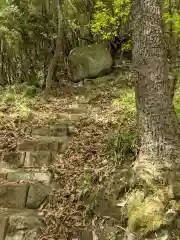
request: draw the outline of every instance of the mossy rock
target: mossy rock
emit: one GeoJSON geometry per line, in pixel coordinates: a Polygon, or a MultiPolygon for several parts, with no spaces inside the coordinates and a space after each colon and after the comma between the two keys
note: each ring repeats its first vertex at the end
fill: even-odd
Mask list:
{"type": "Polygon", "coordinates": [[[133,193],[129,199],[128,204],[128,227],[131,232],[134,232],[145,235],[153,231],[157,230],[163,225],[165,212],[164,206],[161,200],[156,196],[149,196],[145,198],[144,193],[139,191],[137,191],[133,193]]]}
{"type": "Polygon", "coordinates": [[[78,82],[84,79],[90,78],[89,79],[93,78],[100,77],[109,73],[110,73],[113,61],[111,56],[108,50],[101,44],[92,44],[94,45],[90,45],[81,47],[77,47],[73,49],[70,53],[68,57],[68,62],[70,77],[73,82],[78,82]]]}

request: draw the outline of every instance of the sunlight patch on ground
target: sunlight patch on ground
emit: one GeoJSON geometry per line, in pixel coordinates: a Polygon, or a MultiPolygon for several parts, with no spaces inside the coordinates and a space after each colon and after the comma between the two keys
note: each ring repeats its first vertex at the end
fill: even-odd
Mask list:
{"type": "Polygon", "coordinates": [[[124,93],[118,98],[113,100],[112,105],[121,109],[124,113],[128,119],[134,120],[136,117],[136,110],[135,95],[134,88],[130,88],[132,89],[126,89],[124,93]]]}

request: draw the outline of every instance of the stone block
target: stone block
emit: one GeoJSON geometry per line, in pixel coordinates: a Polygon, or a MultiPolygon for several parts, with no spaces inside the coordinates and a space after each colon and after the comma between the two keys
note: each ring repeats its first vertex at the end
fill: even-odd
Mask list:
{"type": "Polygon", "coordinates": [[[45,151],[43,152],[26,152],[26,155],[24,165],[25,169],[26,167],[29,168],[38,168],[45,167],[49,166],[50,162],[51,164],[52,156],[50,152],[45,152],[45,151]]]}
{"type": "Polygon", "coordinates": [[[50,126],[50,136],[59,137],[63,136],[67,136],[68,132],[68,124],[66,123],[60,123],[58,124],[53,125],[55,126],[50,126]]]}
{"type": "Polygon", "coordinates": [[[33,128],[31,133],[33,137],[34,136],[49,136],[50,131],[50,127],[48,126],[37,126],[33,128]]]}
{"type": "Polygon", "coordinates": [[[59,123],[57,124],[56,124],[52,126],[38,126],[33,128],[32,131],[32,136],[52,136],[57,137],[66,136],[67,134],[68,124],[66,123],[59,123]]]}
{"type": "Polygon", "coordinates": [[[7,153],[4,153],[4,154],[1,159],[0,166],[0,167],[5,168],[19,168],[23,166],[24,162],[25,154],[21,152],[11,152],[7,153]]]}
{"type": "Polygon", "coordinates": [[[64,113],[59,114],[59,118],[62,120],[67,121],[78,121],[82,116],[82,114],[78,113],[80,114],[74,114],[76,113],[72,114],[71,112],[71,114],[66,112],[62,112],[64,113]]]}
{"type": "Polygon", "coordinates": [[[9,172],[7,175],[7,180],[10,181],[25,181],[29,182],[33,181],[42,182],[46,184],[49,184],[52,178],[52,174],[49,172],[48,171],[44,172],[43,171],[39,172],[26,172],[20,171],[18,172],[9,172]]]}
{"type": "Polygon", "coordinates": [[[33,151],[51,151],[58,152],[59,146],[59,142],[62,142],[58,139],[54,139],[50,137],[44,137],[46,138],[37,139],[25,140],[22,142],[18,144],[18,150],[21,151],[26,151],[24,152],[33,151]]]}
{"type": "Polygon", "coordinates": [[[42,140],[38,142],[37,147],[37,151],[46,151],[57,152],[59,151],[59,147],[61,143],[62,142],[56,139],[50,138],[45,138],[47,139],[42,139],[42,140]]]}
{"type": "Polygon", "coordinates": [[[29,190],[27,198],[26,207],[30,209],[37,209],[43,202],[48,195],[49,193],[49,188],[43,184],[41,183],[37,183],[35,184],[31,184],[29,190]]]}
{"type": "Polygon", "coordinates": [[[24,230],[30,230],[35,228],[40,227],[43,225],[42,220],[38,216],[34,210],[30,210],[26,209],[28,210],[21,211],[14,213],[10,214],[9,219],[9,224],[8,233],[17,232],[15,231],[24,230]]]}
{"type": "Polygon", "coordinates": [[[4,216],[0,216],[0,240],[5,240],[6,232],[7,234],[8,221],[8,217],[4,216]]]}
{"type": "Polygon", "coordinates": [[[7,183],[6,183],[0,185],[0,205],[1,207],[10,208],[17,208],[21,209],[25,207],[27,195],[28,190],[29,186],[26,184],[7,183]]]}
{"type": "Polygon", "coordinates": [[[23,141],[18,144],[18,150],[21,151],[26,151],[24,152],[29,151],[35,151],[37,150],[37,146],[40,140],[36,139],[27,139],[23,141]]]}

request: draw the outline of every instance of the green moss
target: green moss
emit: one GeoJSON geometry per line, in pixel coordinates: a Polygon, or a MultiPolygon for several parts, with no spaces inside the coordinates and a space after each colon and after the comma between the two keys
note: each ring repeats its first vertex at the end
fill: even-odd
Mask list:
{"type": "Polygon", "coordinates": [[[133,193],[131,197],[128,202],[128,226],[129,230],[133,232],[137,232],[142,234],[146,234],[152,231],[154,231],[160,228],[160,227],[163,223],[164,219],[164,206],[162,202],[160,201],[158,197],[152,196],[145,198],[144,197],[143,193],[138,191],[138,192],[133,193]]]}

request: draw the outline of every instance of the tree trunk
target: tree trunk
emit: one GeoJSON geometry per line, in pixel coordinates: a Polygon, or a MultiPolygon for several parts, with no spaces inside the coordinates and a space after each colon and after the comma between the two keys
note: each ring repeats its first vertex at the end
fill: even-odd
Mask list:
{"type": "Polygon", "coordinates": [[[179,125],[177,117],[174,110],[170,88],[171,84],[168,78],[168,69],[166,47],[165,37],[163,29],[162,16],[162,9],[159,1],[149,0],[132,0],[132,11],[133,33],[133,58],[134,66],[137,71],[137,77],[135,85],[136,95],[136,101],[138,122],[139,126],[140,142],[139,154],[134,166],[136,171],[140,178],[144,179],[147,183],[152,184],[154,180],[166,182],[172,178],[166,173],[171,173],[176,174],[175,170],[179,170],[180,166],[180,162],[179,125]]]}
{"type": "Polygon", "coordinates": [[[3,58],[4,44],[3,35],[1,31],[0,33],[0,85],[3,86],[5,85],[5,82],[3,74],[3,58]]]}
{"type": "MultiPolygon", "coordinates": [[[[171,88],[172,98],[174,97],[175,89],[176,89],[177,75],[177,68],[176,70],[177,64],[177,56],[178,48],[177,37],[177,33],[175,32],[174,25],[174,24],[171,20],[167,25],[169,29],[168,30],[169,48],[169,49],[170,66],[171,66],[170,72],[171,74],[169,75],[171,83],[171,88]]],[[[177,4],[176,0],[169,0],[168,4],[169,6],[168,12],[169,12],[170,17],[173,17],[174,9],[176,9],[177,5],[177,4]]]]}
{"type": "Polygon", "coordinates": [[[63,28],[63,23],[62,6],[62,0],[60,5],[60,0],[56,0],[57,4],[58,18],[58,30],[56,44],[55,52],[53,57],[50,63],[50,65],[48,69],[48,72],[46,80],[46,88],[44,94],[44,96],[45,100],[48,96],[50,92],[53,80],[53,77],[55,70],[56,65],[62,54],[62,46],[63,28]]]}

